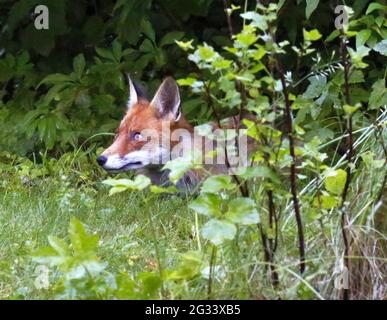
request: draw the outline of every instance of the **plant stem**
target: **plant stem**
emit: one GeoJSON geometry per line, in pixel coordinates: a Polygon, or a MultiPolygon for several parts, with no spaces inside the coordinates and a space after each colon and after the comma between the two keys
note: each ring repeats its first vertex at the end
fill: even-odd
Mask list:
{"type": "Polygon", "coordinates": [[[149,208],[147,197],[143,196],[144,202],[146,206],[146,210],[148,214],[148,217],[149,221],[152,231],[152,239],[154,243],[155,252],[158,266],[159,274],[161,282],[161,294],[162,298],[165,298],[165,291],[163,277],[163,271],[161,261],[161,257],[158,245],[158,241],[157,236],[156,229],[154,225],[153,220],[152,214],[149,208]]]}
{"type": "Polygon", "coordinates": [[[228,2],[227,0],[223,0],[224,8],[226,14],[228,27],[229,29],[230,37],[232,38],[234,36],[234,32],[232,24],[231,16],[228,11],[228,2]]]}
{"type": "Polygon", "coordinates": [[[195,214],[195,228],[196,238],[199,252],[200,251],[202,250],[200,238],[200,234],[199,223],[198,213],[196,211],[195,214]]]}
{"type": "MultiPolygon", "coordinates": [[[[347,174],[346,180],[344,188],[342,195],[342,199],[340,208],[341,214],[341,228],[344,246],[344,265],[347,269],[348,275],[348,288],[343,288],[343,300],[350,300],[349,281],[349,274],[350,276],[349,267],[349,238],[346,229],[346,212],[345,203],[348,193],[351,180],[351,169],[353,153],[353,135],[352,116],[348,114],[346,129],[348,133],[347,141],[348,149],[347,158],[348,162],[346,170],[347,174]]],[[[344,82],[345,104],[351,104],[351,101],[349,89],[349,70],[350,66],[347,57],[347,53],[346,38],[342,33],[341,39],[341,43],[340,48],[342,61],[344,68],[344,82]]]]}
{"type": "MultiPolygon", "coordinates": [[[[239,133],[241,122],[242,122],[246,104],[247,104],[247,96],[246,91],[244,85],[240,81],[236,81],[236,90],[240,93],[242,102],[241,103],[236,127],[237,135],[239,138],[239,133]]],[[[228,0],[223,0],[224,8],[227,17],[227,21],[231,40],[232,42],[234,35],[234,31],[231,16],[228,11],[228,0]]],[[[239,187],[241,193],[244,197],[248,197],[249,193],[248,186],[246,181],[242,184],[238,180],[238,179],[234,174],[234,179],[237,183],[239,187]]],[[[239,61],[237,61],[238,68],[242,68],[242,67],[239,61]]],[[[226,151],[226,161],[228,164],[227,150],[226,151]]],[[[217,116],[218,120],[218,125],[220,126],[219,118],[217,116]]],[[[247,6],[247,2],[246,0],[245,6],[247,6]]]]}
{"type": "Polygon", "coordinates": [[[300,273],[303,274],[305,270],[305,247],[304,232],[301,215],[297,191],[296,169],[295,167],[296,159],[294,143],[293,129],[292,118],[291,105],[288,94],[283,67],[281,61],[278,57],[277,59],[277,67],[280,77],[283,92],[285,101],[286,121],[288,134],[289,144],[289,150],[292,160],[290,167],[290,178],[292,199],[297,227],[299,242],[300,268],[300,273]]]}
{"type": "Polygon", "coordinates": [[[208,299],[211,299],[212,297],[212,288],[213,278],[214,266],[216,262],[217,246],[213,244],[212,249],[210,263],[209,269],[208,288],[207,295],[208,293],[208,299]]]}
{"type": "Polygon", "coordinates": [[[274,260],[273,253],[270,247],[270,245],[266,234],[264,231],[261,223],[258,224],[258,229],[259,229],[264,250],[264,258],[265,262],[269,265],[271,277],[272,284],[274,288],[278,287],[279,282],[279,278],[278,273],[275,268],[275,265],[273,264],[274,260]]]}
{"type": "MultiPolygon", "coordinates": [[[[207,101],[214,114],[216,122],[220,130],[221,128],[222,130],[222,126],[220,122],[220,117],[218,114],[212,99],[210,89],[208,85],[205,81],[203,81],[204,85],[206,91],[207,101]]],[[[243,197],[247,197],[249,196],[249,192],[247,187],[246,184],[242,184],[239,179],[234,173],[232,176],[239,189],[240,192],[243,197]]],[[[227,147],[225,144],[225,160],[227,168],[230,169],[231,167],[228,157],[227,147]]]]}

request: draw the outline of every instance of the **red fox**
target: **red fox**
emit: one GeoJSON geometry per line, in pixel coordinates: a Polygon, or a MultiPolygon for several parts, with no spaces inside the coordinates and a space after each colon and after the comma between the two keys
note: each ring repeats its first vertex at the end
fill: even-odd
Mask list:
{"type": "Polygon", "coordinates": [[[191,169],[178,181],[177,186],[181,188],[193,187],[202,179],[204,172],[209,171],[213,174],[229,173],[230,165],[240,167],[242,162],[246,165],[247,159],[247,138],[238,140],[238,156],[230,149],[235,148],[235,141],[229,146],[229,134],[222,129],[226,126],[228,130],[233,130],[238,120],[236,116],[226,120],[220,131],[218,125],[211,123],[194,128],[182,115],[179,89],[174,79],[170,77],[166,78],[160,86],[151,102],[142,97],[129,76],[129,96],[126,114],[117,130],[114,142],[97,159],[98,164],[110,172],[118,172],[134,170],[149,177],[153,183],[160,185],[168,184],[168,170],[162,170],[164,164],[171,160],[178,158],[185,158],[188,154],[192,162],[193,156],[204,164],[203,169],[191,169]],[[227,153],[224,152],[226,143],[228,146],[227,153]]]}

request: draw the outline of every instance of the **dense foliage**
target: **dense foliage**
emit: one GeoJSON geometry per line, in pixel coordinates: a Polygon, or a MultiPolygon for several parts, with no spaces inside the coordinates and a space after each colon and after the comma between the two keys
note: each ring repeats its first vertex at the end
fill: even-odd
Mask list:
{"type": "MultiPolygon", "coordinates": [[[[336,29],[336,3],[313,0],[281,1],[249,1],[187,0],[77,1],[67,0],[45,1],[1,1],[0,86],[0,175],[5,178],[0,187],[6,191],[5,203],[14,192],[32,191],[48,182],[53,184],[52,201],[73,215],[77,215],[74,203],[83,201],[90,206],[78,210],[99,214],[97,200],[105,174],[91,164],[100,147],[106,146],[123,114],[128,92],[125,74],[129,73],[153,93],[164,76],[171,75],[177,79],[182,91],[183,112],[194,125],[219,120],[229,115],[255,114],[258,122],[244,119],[241,124],[259,145],[252,158],[254,166],[236,176],[209,176],[200,187],[197,195],[183,200],[174,194],[176,189],[152,186],[147,178],[141,176],[131,179],[105,179],[112,197],[121,197],[118,193],[129,190],[141,199],[137,208],[154,238],[148,239],[154,255],[152,271],[132,267],[134,259],[128,264],[103,256],[112,266],[98,258],[98,236],[89,234],[78,219],[71,218],[67,241],[52,235],[48,238],[49,247],[38,249],[37,243],[27,249],[31,262],[50,267],[54,283],[42,296],[68,298],[279,298],[384,298],[386,293],[381,280],[385,258],[381,243],[385,240],[385,214],[387,93],[386,85],[387,26],[383,1],[346,1],[349,22],[336,29]],[[176,233],[154,221],[164,196],[175,200],[178,210],[185,224],[172,220],[176,233]],[[50,10],[50,30],[35,30],[33,8],[38,4],[46,4],[50,10]],[[334,279],[344,271],[349,273],[349,287],[335,288],[334,279]],[[167,232],[172,232],[175,256],[168,256],[167,232]],[[189,234],[190,245],[177,243],[189,234]],[[197,295],[205,287],[206,295],[197,295]]],[[[35,291],[23,292],[18,279],[3,296],[32,298],[35,291]],[[17,289],[17,294],[7,292],[17,289]]],[[[191,165],[171,161],[166,167],[177,180],[191,165]]],[[[130,239],[120,247],[131,250],[130,239]]],[[[69,220],[67,215],[65,227],[60,226],[62,236],[69,220]]]]}

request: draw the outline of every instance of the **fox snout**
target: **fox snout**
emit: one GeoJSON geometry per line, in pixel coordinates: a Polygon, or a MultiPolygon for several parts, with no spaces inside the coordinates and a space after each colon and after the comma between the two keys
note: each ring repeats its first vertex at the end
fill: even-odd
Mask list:
{"type": "Polygon", "coordinates": [[[104,166],[108,159],[106,156],[102,155],[98,157],[96,161],[97,161],[97,162],[100,166],[104,166]]]}

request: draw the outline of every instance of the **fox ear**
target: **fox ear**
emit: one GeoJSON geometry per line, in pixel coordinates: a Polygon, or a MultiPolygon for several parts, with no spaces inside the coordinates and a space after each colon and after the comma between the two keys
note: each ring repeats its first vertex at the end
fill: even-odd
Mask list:
{"type": "Polygon", "coordinates": [[[137,104],[138,100],[138,95],[135,87],[129,75],[127,75],[128,79],[129,89],[129,98],[127,104],[127,108],[130,109],[133,105],[137,104]]]}
{"type": "Polygon", "coordinates": [[[160,86],[155,95],[151,103],[152,106],[157,109],[162,116],[166,116],[172,114],[175,121],[178,121],[181,115],[180,110],[180,102],[181,102],[180,98],[179,89],[175,81],[172,77],[167,77],[160,86]]]}

